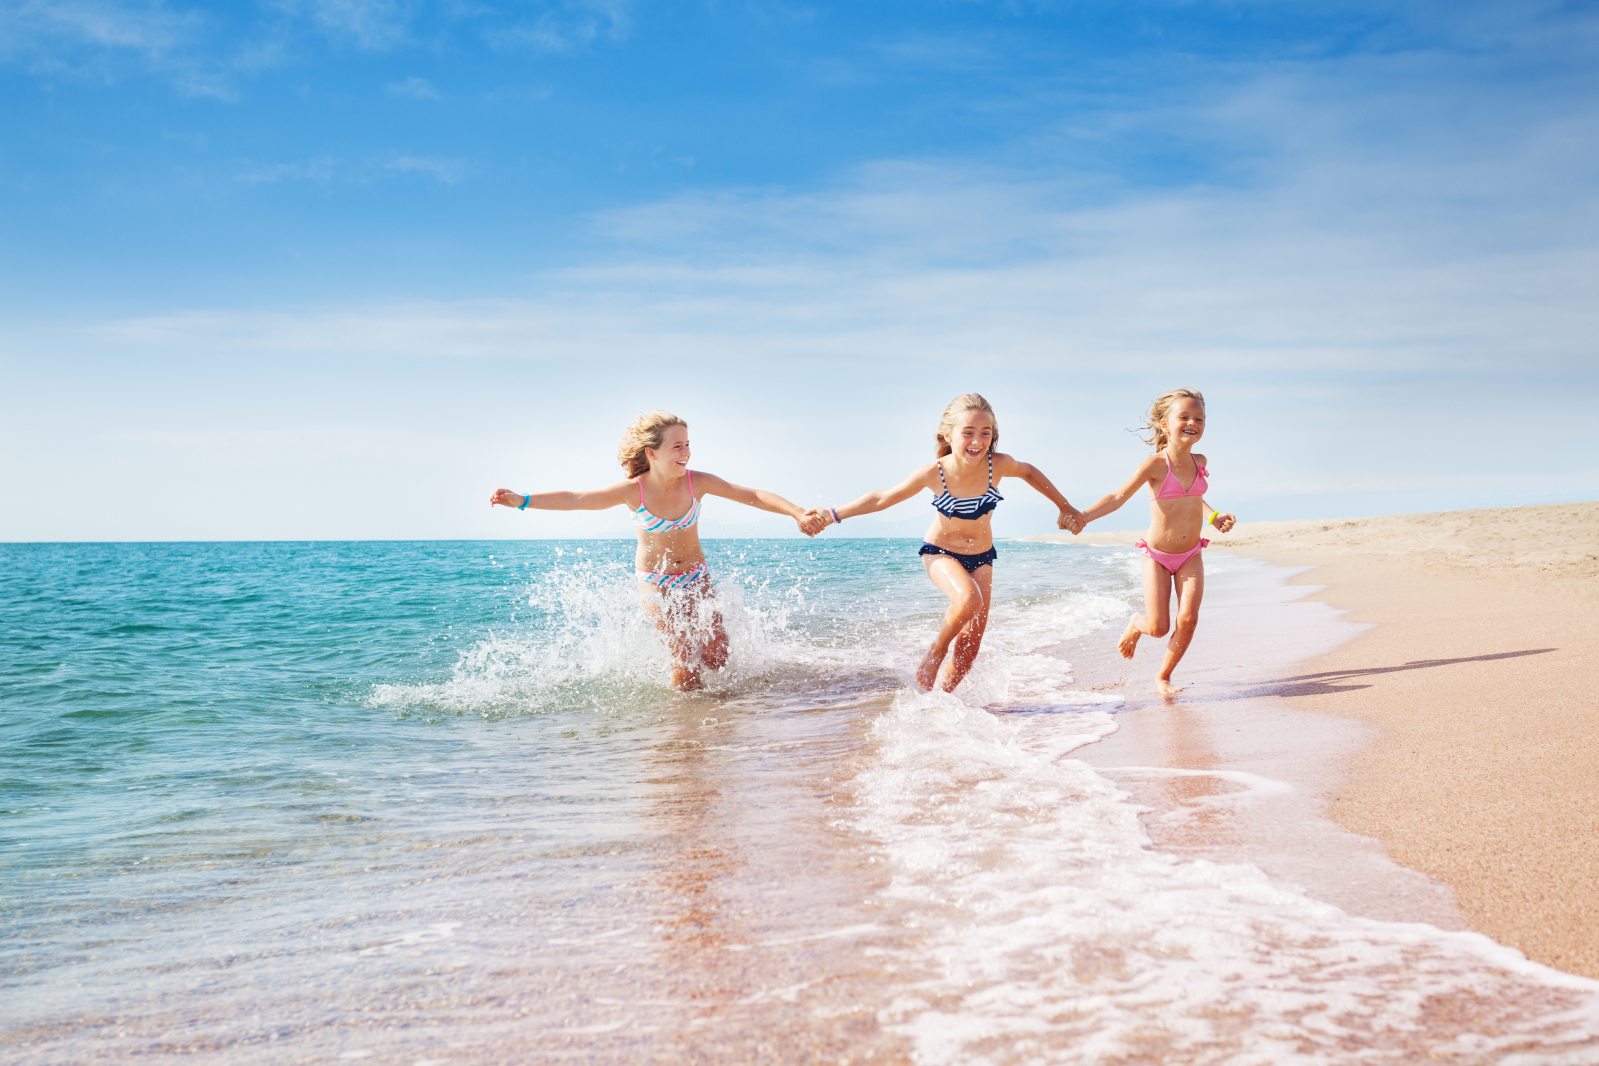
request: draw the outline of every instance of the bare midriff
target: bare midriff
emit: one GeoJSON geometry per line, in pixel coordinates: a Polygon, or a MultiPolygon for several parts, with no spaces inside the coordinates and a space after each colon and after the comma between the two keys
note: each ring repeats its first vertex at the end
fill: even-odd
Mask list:
{"type": "Polygon", "coordinates": [[[703,563],[705,559],[697,530],[692,527],[683,530],[652,532],[638,531],[638,544],[635,557],[635,565],[638,570],[671,574],[686,572],[703,563]]]}
{"type": "Polygon", "coordinates": [[[1201,496],[1186,496],[1151,500],[1151,521],[1146,540],[1150,547],[1158,551],[1177,554],[1190,550],[1198,544],[1204,529],[1204,510],[1201,496]]]}
{"type": "Polygon", "coordinates": [[[989,514],[975,519],[947,518],[937,514],[924,537],[926,542],[947,551],[965,555],[979,554],[994,546],[989,514]]]}

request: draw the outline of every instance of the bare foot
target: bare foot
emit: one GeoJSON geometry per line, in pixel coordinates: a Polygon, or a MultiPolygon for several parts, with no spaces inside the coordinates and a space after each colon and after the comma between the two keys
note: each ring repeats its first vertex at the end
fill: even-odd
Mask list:
{"type": "Polygon", "coordinates": [[[672,686],[679,691],[689,691],[701,688],[703,684],[698,670],[690,667],[674,666],[672,673],[672,686]]]}
{"type": "Polygon", "coordinates": [[[1118,643],[1118,650],[1123,658],[1132,659],[1139,639],[1143,634],[1138,625],[1141,616],[1134,614],[1118,643]]]}
{"type": "Polygon", "coordinates": [[[939,669],[945,655],[935,655],[931,649],[916,671],[916,681],[923,691],[931,691],[936,680],[939,669]]]}
{"type": "Polygon", "coordinates": [[[1161,678],[1157,678],[1157,686],[1161,695],[1169,697],[1181,692],[1183,688],[1172,685],[1169,679],[1161,678]]]}

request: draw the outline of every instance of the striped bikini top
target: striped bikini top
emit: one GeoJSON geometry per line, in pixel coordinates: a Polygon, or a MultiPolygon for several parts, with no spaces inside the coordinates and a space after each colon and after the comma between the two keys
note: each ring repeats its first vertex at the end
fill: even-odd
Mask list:
{"type": "Polygon", "coordinates": [[[639,484],[640,506],[632,512],[632,520],[635,525],[646,532],[669,532],[690,528],[696,524],[699,516],[700,504],[694,493],[692,481],[692,472],[687,472],[688,484],[691,495],[691,506],[685,514],[676,519],[661,518],[651,513],[643,504],[642,478],[635,479],[639,484]]]}
{"type": "Polygon", "coordinates": [[[936,465],[944,491],[932,500],[932,506],[945,518],[977,519],[993,511],[1002,499],[993,486],[992,451],[989,455],[988,487],[980,497],[956,498],[951,496],[945,480],[941,458],[936,465]]]}
{"type": "Polygon", "coordinates": [[[1192,496],[1203,496],[1208,488],[1207,469],[1196,462],[1196,475],[1189,487],[1185,490],[1173,472],[1175,465],[1167,452],[1168,472],[1155,499],[1168,499],[1192,496]]]}

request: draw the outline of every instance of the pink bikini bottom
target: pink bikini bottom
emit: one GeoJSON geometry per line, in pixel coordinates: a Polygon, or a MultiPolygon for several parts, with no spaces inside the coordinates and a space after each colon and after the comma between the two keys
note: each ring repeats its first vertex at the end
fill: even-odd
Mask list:
{"type": "Polygon", "coordinates": [[[1208,545],[1209,539],[1201,539],[1195,547],[1183,553],[1170,553],[1158,551],[1150,547],[1145,540],[1141,538],[1136,542],[1136,546],[1142,548],[1145,555],[1155,561],[1174,575],[1179,571],[1184,564],[1208,545]]]}

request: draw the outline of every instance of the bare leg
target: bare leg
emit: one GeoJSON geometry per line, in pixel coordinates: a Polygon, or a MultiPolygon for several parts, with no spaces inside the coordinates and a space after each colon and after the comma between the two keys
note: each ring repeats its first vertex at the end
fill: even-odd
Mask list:
{"type": "Polygon", "coordinates": [[[707,627],[708,631],[698,652],[698,657],[703,666],[719,671],[725,667],[729,652],[729,642],[721,614],[714,608],[714,591],[709,580],[702,580],[691,593],[695,598],[700,616],[695,623],[707,627]]]}
{"type": "Polygon", "coordinates": [[[954,639],[939,687],[946,692],[953,691],[969,672],[979,651],[985,630],[991,602],[992,565],[984,565],[970,574],[983,599],[979,611],[959,631],[954,639]]]}
{"type": "Polygon", "coordinates": [[[1132,659],[1139,639],[1142,635],[1164,636],[1170,625],[1170,605],[1173,577],[1165,568],[1146,556],[1143,561],[1143,580],[1146,610],[1144,614],[1134,613],[1118,644],[1118,649],[1123,658],[1132,659]]]}
{"type": "Polygon", "coordinates": [[[728,639],[721,616],[711,604],[714,594],[709,581],[703,580],[687,589],[674,591],[646,590],[644,605],[673,658],[672,685],[683,692],[703,686],[701,668],[719,670],[724,667],[728,656],[728,639]]]}
{"type": "Polygon", "coordinates": [[[1204,573],[1201,553],[1197,553],[1184,564],[1174,578],[1178,599],[1177,617],[1157,680],[1161,692],[1166,695],[1172,695],[1182,690],[1171,684],[1171,674],[1186,652],[1195,632],[1204,589],[1204,573]]]}
{"type": "Polygon", "coordinates": [[[984,591],[956,560],[948,556],[922,555],[925,570],[932,581],[950,600],[942,626],[916,673],[917,682],[923,690],[931,690],[951,643],[967,624],[985,608],[986,598],[984,591]]]}

